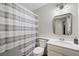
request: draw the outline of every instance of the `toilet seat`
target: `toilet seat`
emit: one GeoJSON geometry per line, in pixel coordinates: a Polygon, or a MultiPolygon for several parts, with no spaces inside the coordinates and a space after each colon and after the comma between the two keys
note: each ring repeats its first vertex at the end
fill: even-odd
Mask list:
{"type": "Polygon", "coordinates": [[[44,49],[45,48],[40,47],[36,47],[33,51],[33,53],[39,55],[43,55],[44,49]]]}

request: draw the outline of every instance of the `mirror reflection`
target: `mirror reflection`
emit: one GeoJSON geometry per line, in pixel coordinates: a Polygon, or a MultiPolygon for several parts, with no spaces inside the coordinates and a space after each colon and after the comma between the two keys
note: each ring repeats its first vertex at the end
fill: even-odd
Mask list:
{"type": "Polygon", "coordinates": [[[72,14],[70,13],[66,13],[68,14],[58,15],[60,16],[55,16],[53,20],[53,30],[54,34],[63,35],[71,35],[72,33],[72,14]]]}

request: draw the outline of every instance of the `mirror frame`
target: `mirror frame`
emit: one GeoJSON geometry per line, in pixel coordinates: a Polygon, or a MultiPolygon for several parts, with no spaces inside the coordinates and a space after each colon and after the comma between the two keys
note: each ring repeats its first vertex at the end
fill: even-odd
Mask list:
{"type": "MultiPolygon", "coordinates": [[[[52,22],[53,24],[53,33],[56,34],[55,31],[55,20],[56,22],[57,18],[61,18],[59,19],[64,18],[70,16],[71,16],[71,33],[69,34],[61,34],[64,35],[71,35],[72,33],[72,14],[71,13],[67,13],[65,14],[54,16],[54,18],[52,22]]],[[[59,35],[58,33],[57,35],[59,35]]]]}

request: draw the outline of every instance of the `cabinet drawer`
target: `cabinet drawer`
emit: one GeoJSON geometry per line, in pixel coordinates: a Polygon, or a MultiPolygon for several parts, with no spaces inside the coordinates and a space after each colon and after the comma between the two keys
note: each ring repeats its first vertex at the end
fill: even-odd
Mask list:
{"type": "Polygon", "coordinates": [[[49,44],[48,45],[47,49],[49,50],[56,51],[67,56],[79,56],[79,51],[77,51],[70,49],[62,47],[49,44]]]}
{"type": "Polygon", "coordinates": [[[64,56],[62,54],[49,50],[48,51],[47,55],[50,56],[64,56]]]}

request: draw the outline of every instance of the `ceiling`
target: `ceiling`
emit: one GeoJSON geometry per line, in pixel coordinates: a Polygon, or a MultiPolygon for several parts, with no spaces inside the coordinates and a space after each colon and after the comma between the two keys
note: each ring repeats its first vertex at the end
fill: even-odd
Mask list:
{"type": "Polygon", "coordinates": [[[37,9],[47,4],[48,3],[20,3],[21,5],[28,9],[32,11],[37,9]]]}

